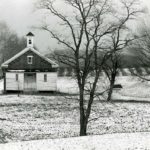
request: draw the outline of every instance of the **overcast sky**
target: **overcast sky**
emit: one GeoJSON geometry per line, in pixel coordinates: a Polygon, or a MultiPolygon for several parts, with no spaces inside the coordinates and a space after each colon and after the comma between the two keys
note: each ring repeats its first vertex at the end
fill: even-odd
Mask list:
{"type": "MultiPolygon", "coordinates": [[[[36,34],[35,41],[36,46],[40,49],[45,53],[48,45],[47,42],[52,44],[48,44],[53,48],[55,46],[53,41],[47,40],[48,39],[48,35],[44,33],[38,32],[32,29],[31,27],[39,23],[40,22],[39,18],[37,14],[34,10],[34,4],[36,0],[0,0],[0,20],[4,20],[10,27],[12,29],[22,36],[26,35],[27,32],[32,31],[36,34]]],[[[149,9],[150,11],[150,0],[141,0],[149,9]]],[[[150,20],[150,17],[149,18],[150,20]]]]}

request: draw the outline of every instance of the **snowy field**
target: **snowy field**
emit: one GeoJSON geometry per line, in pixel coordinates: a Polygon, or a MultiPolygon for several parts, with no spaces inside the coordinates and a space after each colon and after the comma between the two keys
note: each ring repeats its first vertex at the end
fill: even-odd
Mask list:
{"type": "MultiPolygon", "coordinates": [[[[58,138],[73,137],[79,135],[79,113],[78,102],[75,100],[68,100],[63,97],[55,96],[33,96],[21,95],[19,98],[15,95],[5,95],[0,97],[0,141],[1,143],[18,141],[43,139],[58,138]]],[[[150,131],[150,103],[131,103],[125,102],[121,103],[119,102],[111,103],[107,103],[95,101],[91,115],[91,119],[99,118],[90,122],[88,128],[88,135],[104,134],[109,133],[135,132],[145,132],[150,131]]]]}
{"type": "Polygon", "coordinates": [[[80,137],[76,138],[56,139],[50,140],[52,139],[46,140],[42,140],[25,142],[11,143],[6,144],[2,145],[0,143],[0,149],[3,150],[150,150],[150,133],[132,133],[128,134],[124,133],[122,134],[113,134],[96,136],[80,137]]]}
{"type": "MultiPolygon", "coordinates": [[[[62,96],[50,95],[20,95],[18,98],[17,94],[10,94],[6,95],[0,94],[0,143],[14,142],[34,140],[49,139],[72,137],[75,137],[79,135],[79,112],[78,103],[76,99],[70,100],[62,96]]],[[[102,142],[103,137],[109,139],[109,135],[106,134],[119,133],[148,132],[150,132],[150,86],[149,82],[144,82],[135,77],[122,76],[118,77],[116,83],[121,84],[124,88],[118,91],[114,91],[113,98],[115,100],[123,100],[123,102],[118,101],[118,102],[109,103],[97,101],[94,102],[90,119],[97,118],[89,123],[88,130],[88,135],[99,135],[100,140],[97,142],[102,142]],[[126,101],[135,100],[140,102],[135,102],[126,102],[126,101]],[[107,136],[101,136],[105,134],[107,136]],[[144,103],[141,101],[146,101],[144,103]]],[[[58,79],[58,91],[62,92],[71,93],[77,93],[77,85],[75,81],[70,78],[64,77],[58,79]]],[[[108,84],[105,82],[101,87],[99,84],[99,89],[103,90],[103,87],[108,84]]],[[[3,80],[0,83],[0,92],[3,88],[3,80]]],[[[116,135],[116,140],[121,138],[116,134],[112,135],[112,137],[116,135]]],[[[149,147],[140,148],[146,150],[150,149],[150,145],[149,147]]],[[[91,148],[90,146],[90,150],[95,150],[99,147],[91,148]]],[[[133,135],[133,139],[136,140],[136,136],[133,135]]],[[[86,150],[89,150],[88,146],[86,150]]],[[[129,137],[128,133],[126,136],[129,137]]],[[[1,148],[1,144],[0,149],[5,149],[1,148]]]]}
{"type": "MultiPolygon", "coordinates": [[[[120,90],[114,91],[113,95],[113,99],[116,100],[134,100],[145,101],[149,101],[150,99],[150,81],[143,81],[137,77],[133,76],[118,76],[116,79],[116,83],[114,84],[120,84],[124,87],[120,90]]],[[[78,92],[78,88],[77,83],[73,78],[69,77],[59,77],[57,83],[57,88],[58,92],[66,93],[77,94],[78,92]]],[[[97,89],[102,92],[103,91],[108,88],[108,81],[104,78],[101,79],[99,83],[97,89]]],[[[3,85],[3,80],[0,80],[0,92],[2,95],[3,85]]],[[[150,78],[149,76],[146,78],[150,78]]]]}
{"type": "MultiPolygon", "coordinates": [[[[114,84],[120,84],[124,87],[120,90],[116,91],[114,91],[113,95],[113,99],[116,100],[127,100],[125,101],[131,100],[148,101],[150,100],[150,81],[143,81],[137,77],[133,76],[118,76],[116,79],[116,83],[114,84]]],[[[57,85],[58,91],[68,93],[78,93],[78,90],[76,81],[74,79],[67,77],[59,77],[57,85]]],[[[102,92],[103,91],[108,88],[108,84],[109,84],[107,80],[102,78],[99,83],[98,86],[98,90],[102,92]]],[[[146,77],[149,78],[150,78],[150,77],[146,77]]]]}

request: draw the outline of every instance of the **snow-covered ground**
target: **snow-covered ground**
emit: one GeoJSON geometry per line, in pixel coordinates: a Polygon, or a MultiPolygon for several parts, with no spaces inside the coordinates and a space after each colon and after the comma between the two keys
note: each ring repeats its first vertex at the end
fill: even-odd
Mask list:
{"type": "MultiPolygon", "coordinates": [[[[122,96],[131,97],[134,99],[134,98],[138,98],[142,100],[144,98],[150,98],[150,81],[148,82],[149,81],[144,81],[138,78],[139,77],[129,76],[120,76],[122,77],[118,77],[116,81],[116,83],[120,83],[123,87],[124,88],[117,92],[117,93],[122,96]]],[[[115,99],[115,96],[114,97],[115,99]]]]}
{"type": "MultiPolygon", "coordinates": [[[[44,96],[22,95],[19,97],[16,95],[4,95],[0,97],[0,143],[16,141],[32,140],[43,139],[57,138],[74,137],[79,135],[79,112],[78,101],[74,99],[67,99],[62,96],[44,96]]],[[[97,119],[90,121],[88,127],[88,135],[96,135],[112,133],[133,132],[146,132],[150,131],[150,103],[130,103],[126,102],[122,103],[120,102],[116,103],[106,103],[95,101],[92,110],[90,120],[97,117],[97,119]]]]}
{"type": "MultiPolygon", "coordinates": [[[[137,77],[133,76],[118,76],[116,80],[116,84],[120,84],[124,87],[120,90],[116,91],[114,91],[113,95],[113,99],[116,100],[133,100],[146,101],[150,101],[150,81],[143,81],[137,77]]],[[[78,93],[78,90],[76,81],[74,79],[67,77],[59,77],[58,80],[57,85],[58,91],[62,92],[71,93],[78,93]]],[[[102,78],[99,82],[98,86],[98,90],[100,91],[104,91],[105,88],[108,88],[108,81],[104,78],[102,78]]]]}
{"type": "MultiPolygon", "coordinates": [[[[67,99],[63,96],[26,95],[20,95],[18,98],[17,94],[11,94],[5,95],[1,94],[0,97],[0,143],[30,140],[46,139],[57,138],[74,137],[79,135],[79,114],[78,101],[75,99],[67,99]]],[[[141,82],[138,78],[130,76],[121,76],[117,78],[116,83],[121,84],[124,88],[118,91],[114,91],[113,99],[118,100],[139,100],[139,103],[133,102],[128,103],[128,102],[102,103],[98,101],[95,101],[92,109],[91,118],[89,119],[98,118],[89,123],[88,130],[88,135],[96,135],[116,133],[129,132],[150,132],[150,103],[142,103],[141,101],[150,101],[150,86],[149,82],[141,82]]],[[[62,92],[77,93],[77,85],[74,79],[66,77],[58,78],[58,91],[62,92]]],[[[99,89],[102,90],[107,83],[103,80],[103,85],[99,84],[99,89]]],[[[0,81],[0,91],[4,90],[3,89],[3,81],[0,81]]],[[[100,136],[100,140],[104,137],[105,140],[105,136],[100,136]]],[[[133,135],[135,140],[140,141],[133,135]]],[[[121,138],[117,135],[116,140],[121,138]]],[[[40,141],[45,143],[47,141],[40,141]]],[[[94,148],[90,150],[95,150],[94,148]]],[[[126,134],[128,138],[128,134],[126,134]]],[[[107,134],[106,138],[108,138],[107,134]]]]}
{"type": "Polygon", "coordinates": [[[150,133],[133,133],[127,134],[129,133],[125,133],[121,134],[118,134],[94,136],[83,137],[73,138],[47,140],[43,140],[24,142],[12,143],[4,144],[0,144],[0,149],[3,150],[150,150],[150,133]]]}
{"type": "MultiPolygon", "coordinates": [[[[149,82],[147,81],[143,82],[142,80],[137,77],[133,76],[118,76],[116,80],[116,84],[120,84],[124,87],[120,90],[116,91],[114,91],[113,95],[113,99],[118,100],[135,100],[146,101],[150,100],[150,80],[149,82]]],[[[57,89],[59,92],[70,93],[78,93],[78,88],[77,83],[73,78],[69,77],[59,77],[57,83],[57,89]]],[[[98,90],[100,91],[104,91],[105,88],[108,88],[108,81],[105,79],[107,78],[102,78],[99,83],[98,86],[98,90]]],[[[3,80],[0,80],[0,93],[2,93],[3,89],[3,80]]]]}

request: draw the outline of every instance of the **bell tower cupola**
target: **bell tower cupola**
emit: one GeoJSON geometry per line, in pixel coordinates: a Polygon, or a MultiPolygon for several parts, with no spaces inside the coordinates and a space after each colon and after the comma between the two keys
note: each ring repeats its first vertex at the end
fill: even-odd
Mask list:
{"type": "Polygon", "coordinates": [[[34,39],[33,41],[34,37],[34,34],[30,32],[26,35],[27,39],[27,47],[33,48],[34,44],[34,39]]]}

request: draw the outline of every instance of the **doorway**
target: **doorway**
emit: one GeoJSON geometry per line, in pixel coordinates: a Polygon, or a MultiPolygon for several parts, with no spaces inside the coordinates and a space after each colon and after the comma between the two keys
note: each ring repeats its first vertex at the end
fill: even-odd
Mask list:
{"type": "Polygon", "coordinates": [[[24,76],[24,91],[29,91],[27,92],[31,91],[30,92],[36,91],[36,73],[25,73],[24,76]]]}

